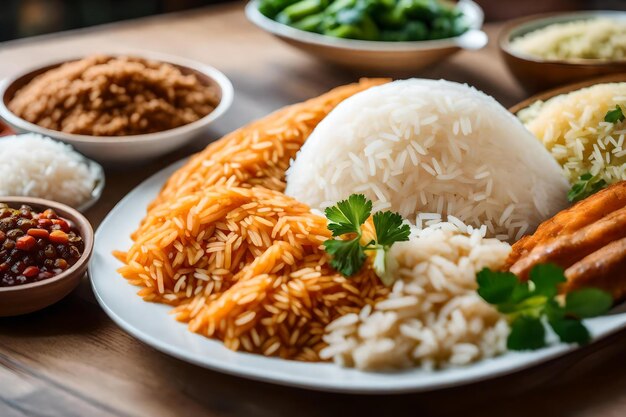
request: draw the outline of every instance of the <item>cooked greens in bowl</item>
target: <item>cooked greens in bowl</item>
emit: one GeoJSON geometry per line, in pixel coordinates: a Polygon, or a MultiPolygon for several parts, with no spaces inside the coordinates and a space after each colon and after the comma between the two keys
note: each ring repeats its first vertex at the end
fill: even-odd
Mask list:
{"type": "Polygon", "coordinates": [[[454,3],[438,0],[260,0],[258,8],[263,15],[280,23],[302,30],[338,38],[377,41],[416,41],[444,39],[458,36],[466,32],[469,28],[463,14],[454,3]]]}

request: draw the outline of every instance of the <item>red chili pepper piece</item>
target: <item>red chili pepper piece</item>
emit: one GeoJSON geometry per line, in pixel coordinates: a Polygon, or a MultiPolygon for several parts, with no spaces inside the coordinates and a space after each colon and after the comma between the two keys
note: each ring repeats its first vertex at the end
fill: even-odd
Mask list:
{"type": "Polygon", "coordinates": [[[49,232],[44,229],[40,229],[32,228],[27,231],[27,234],[36,238],[48,239],[49,236],[49,232]]]}
{"type": "Polygon", "coordinates": [[[48,227],[52,225],[52,220],[44,218],[39,218],[38,221],[39,226],[46,227],[48,227]]]}
{"type": "Polygon", "coordinates": [[[27,266],[22,273],[25,277],[33,277],[38,275],[40,270],[39,269],[37,266],[27,266]]]}
{"type": "Polygon", "coordinates": [[[36,243],[36,241],[34,237],[27,235],[19,237],[16,241],[16,247],[17,249],[27,251],[33,248],[36,243]]]}
{"type": "Polygon", "coordinates": [[[53,224],[58,225],[59,225],[62,231],[66,232],[66,233],[70,231],[70,227],[68,223],[63,219],[53,219],[52,222],[53,224]]]}

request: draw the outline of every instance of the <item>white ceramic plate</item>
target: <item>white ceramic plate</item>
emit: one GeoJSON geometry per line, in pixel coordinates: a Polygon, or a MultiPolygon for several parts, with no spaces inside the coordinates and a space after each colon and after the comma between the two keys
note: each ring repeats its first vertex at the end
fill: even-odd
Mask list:
{"type": "MultiPolygon", "coordinates": [[[[572,350],[574,346],[558,345],[533,352],[511,352],[497,358],[483,361],[466,367],[453,368],[432,372],[418,370],[384,373],[369,373],[339,367],[326,363],[304,363],[230,351],[218,341],[208,339],[188,331],[185,324],[177,322],[168,312],[172,309],[165,305],[144,302],[136,293],[139,289],[127,283],[115,270],[121,265],[111,254],[114,249],[127,249],[131,243],[129,236],[136,228],[145,213],[146,206],[157,194],[166,180],[182,161],[161,171],[141,184],[117,205],[105,219],[96,233],[94,252],[90,265],[90,272],[93,288],[99,302],[110,317],[127,332],[156,349],[183,360],[197,365],[233,375],[290,386],[327,391],[376,394],[425,391],[466,384],[511,373],[554,358],[572,350]]],[[[596,341],[626,326],[626,313],[615,313],[611,315],[585,321],[596,341]]]]}

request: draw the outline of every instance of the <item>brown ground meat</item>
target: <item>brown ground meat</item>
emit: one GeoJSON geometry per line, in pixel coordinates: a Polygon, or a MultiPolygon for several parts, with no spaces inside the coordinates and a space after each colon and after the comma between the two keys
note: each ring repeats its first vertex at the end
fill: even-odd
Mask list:
{"type": "Polygon", "coordinates": [[[193,74],[185,75],[176,67],[170,64],[130,57],[93,56],[77,61],[69,62],[57,68],[52,69],[37,77],[16,93],[15,97],[9,102],[9,109],[18,116],[28,121],[49,129],[76,134],[100,136],[119,136],[143,134],[163,131],[193,122],[212,112],[219,102],[217,87],[205,85],[193,74]]]}

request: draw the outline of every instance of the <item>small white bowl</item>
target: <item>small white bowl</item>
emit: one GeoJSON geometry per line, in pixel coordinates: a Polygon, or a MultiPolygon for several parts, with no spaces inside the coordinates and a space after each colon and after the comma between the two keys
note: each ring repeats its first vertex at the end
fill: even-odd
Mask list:
{"type": "MultiPolygon", "coordinates": [[[[96,136],[71,134],[45,128],[18,117],[8,109],[8,103],[17,91],[35,77],[50,69],[57,67],[64,63],[82,58],[81,57],[45,64],[0,81],[0,117],[18,133],[32,132],[53,138],[72,145],[77,151],[90,158],[105,164],[126,163],[153,159],[183,146],[207,131],[208,126],[225,112],[232,104],[234,93],[232,84],[223,73],[211,66],[185,59],[152,53],[130,53],[131,56],[169,63],[177,67],[185,74],[193,73],[201,79],[217,87],[220,93],[220,103],[211,113],[196,121],[176,128],[154,133],[128,136],[96,136]]],[[[113,53],[106,55],[117,56],[122,54],[113,53]]]]}
{"type": "Polygon", "coordinates": [[[626,73],[626,59],[613,60],[591,59],[547,59],[527,54],[516,49],[512,42],[516,38],[551,25],[591,19],[606,18],[619,21],[626,25],[626,12],[610,10],[595,10],[566,13],[552,13],[528,16],[510,21],[500,32],[499,39],[499,46],[508,68],[526,90],[530,92],[535,92],[597,77],[609,74],[621,74],[626,73]]]}
{"type": "MultiPolygon", "coordinates": [[[[94,187],[91,191],[88,199],[76,206],[70,206],[82,213],[86,212],[90,208],[100,199],[104,190],[106,182],[106,178],[104,168],[98,163],[82,155],[80,155],[82,162],[86,165],[88,170],[94,175],[95,181],[94,187]]],[[[6,139],[11,139],[19,135],[0,136],[0,146],[2,146],[2,141],[6,139]]],[[[20,196],[26,198],[43,198],[36,196],[20,196]]],[[[5,197],[6,196],[0,196],[0,200],[5,197]]],[[[64,202],[59,204],[65,204],[64,202]]]]}
{"type": "Polygon", "coordinates": [[[90,198],[77,207],[75,208],[82,213],[86,212],[90,208],[100,199],[104,190],[106,183],[106,179],[104,170],[102,166],[96,162],[85,157],[85,162],[88,166],[89,170],[95,173],[96,179],[96,183],[93,190],[91,191],[90,198]]]}
{"type": "Polygon", "coordinates": [[[263,15],[258,9],[259,0],[251,0],[244,9],[249,20],[262,29],[274,35],[285,42],[311,55],[330,63],[361,72],[366,72],[370,75],[384,75],[414,72],[440,61],[462,49],[478,50],[484,47],[488,41],[487,34],[480,30],[485,16],[479,5],[470,0],[460,0],[457,6],[464,14],[470,29],[460,36],[446,39],[404,42],[367,41],[337,38],[300,30],[273,20],[263,15]]]}

